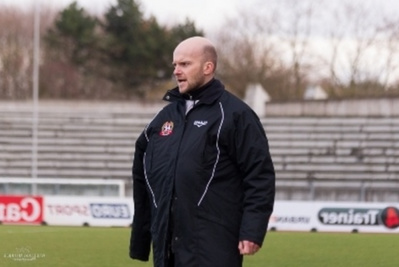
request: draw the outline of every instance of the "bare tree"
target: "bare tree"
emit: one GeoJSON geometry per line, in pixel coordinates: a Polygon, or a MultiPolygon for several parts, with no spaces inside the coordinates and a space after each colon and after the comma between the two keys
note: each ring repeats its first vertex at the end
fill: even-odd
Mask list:
{"type": "Polygon", "coordinates": [[[365,58],[368,51],[376,43],[376,39],[377,35],[376,26],[372,24],[370,20],[364,19],[370,14],[365,6],[356,6],[349,3],[346,7],[346,12],[353,23],[348,25],[353,25],[351,34],[355,40],[353,48],[348,51],[346,55],[350,67],[349,72],[349,88],[356,89],[358,83],[367,78],[362,73],[362,66],[365,62],[365,58]]]}
{"type": "Polygon", "coordinates": [[[0,97],[4,99],[10,99],[27,98],[30,93],[30,85],[31,79],[30,75],[31,65],[32,43],[32,23],[27,21],[25,13],[15,8],[7,7],[0,8],[0,97]]]}
{"type": "Polygon", "coordinates": [[[302,99],[304,89],[308,86],[317,83],[323,85],[332,98],[384,95],[382,88],[387,88],[392,85],[399,68],[398,58],[399,54],[398,30],[396,17],[381,10],[375,1],[356,1],[352,0],[324,1],[267,0],[258,2],[254,9],[248,9],[241,12],[238,19],[229,20],[215,36],[218,41],[218,46],[222,48],[220,69],[220,74],[242,97],[246,84],[256,82],[262,83],[274,100],[293,100],[302,99]]]}
{"type": "Polygon", "coordinates": [[[339,5],[335,2],[330,2],[328,7],[324,12],[323,21],[325,25],[332,25],[325,30],[328,32],[326,40],[329,52],[321,56],[323,60],[328,66],[329,74],[325,79],[329,92],[330,96],[340,98],[347,97],[371,96],[380,94],[384,94],[378,90],[384,87],[384,83],[383,74],[388,75],[392,70],[390,52],[388,51],[394,48],[389,46],[389,33],[382,31],[382,23],[387,17],[373,2],[366,1],[360,5],[355,2],[342,0],[339,5]]]}
{"type": "MultiPolygon", "coordinates": [[[[33,47],[33,28],[34,10],[25,10],[12,6],[3,5],[0,9],[0,99],[28,99],[32,97],[32,81],[33,47]]],[[[51,9],[43,8],[41,15],[41,32],[51,23],[54,17],[54,13],[51,9]]]]}
{"type": "Polygon", "coordinates": [[[396,17],[394,18],[386,18],[384,26],[380,29],[383,33],[385,37],[381,43],[381,48],[386,51],[383,69],[380,74],[382,86],[385,92],[386,91],[392,90],[395,83],[398,83],[399,57],[399,21],[396,17]]]}
{"type": "Polygon", "coordinates": [[[244,96],[247,85],[254,83],[260,83],[266,89],[273,99],[279,99],[281,95],[284,95],[284,88],[286,88],[286,81],[283,77],[287,71],[284,65],[283,58],[275,55],[283,54],[279,46],[279,37],[275,35],[277,27],[277,13],[271,12],[261,14],[254,14],[252,10],[248,10],[242,9],[239,15],[240,19],[231,19],[226,21],[224,26],[217,32],[213,38],[219,50],[219,61],[218,74],[225,82],[229,89],[241,97],[244,96]],[[226,31],[225,28],[234,29],[234,31],[226,31]]]}
{"type": "Polygon", "coordinates": [[[287,66],[290,71],[291,83],[290,89],[288,93],[295,98],[302,98],[304,90],[309,81],[308,80],[309,76],[312,71],[313,59],[313,55],[310,50],[310,45],[311,39],[314,29],[314,19],[317,18],[317,10],[321,5],[323,1],[306,1],[284,0],[280,2],[281,7],[276,12],[280,12],[279,29],[278,29],[282,34],[281,42],[287,46],[288,59],[287,66]]]}
{"type": "Polygon", "coordinates": [[[265,6],[264,1],[260,1],[259,5],[255,5],[256,9],[242,10],[239,15],[240,20],[234,19],[228,20],[225,25],[215,36],[218,46],[222,48],[220,52],[220,63],[221,69],[219,73],[235,92],[242,96],[248,83],[261,83],[274,100],[301,99],[308,80],[308,75],[311,69],[311,61],[314,60],[309,50],[309,38],[312,28],[312,22],[315,4],[311,1],[300,2],[293,0],[287,0],[279,1],[269,0],[265,6]],[[234,29],[234,31],[225,31],[226,28],[234,29]]]}

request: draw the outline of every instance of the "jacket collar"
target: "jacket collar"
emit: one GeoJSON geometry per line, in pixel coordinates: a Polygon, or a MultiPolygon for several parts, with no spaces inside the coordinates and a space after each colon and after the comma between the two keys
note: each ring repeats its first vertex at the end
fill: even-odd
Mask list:
{"type": "Polygon", "coordinates": [[[199,100],[200,103],[210,104],[220,97],[224,90],[224,86],[218,79],[213,79],[203,86],[193,91],[188,94],[180,94],[178,87],[172,89],[167,91],[167,92],[163,98],[163,100],[171,102],[189,100],[199,100]]]}

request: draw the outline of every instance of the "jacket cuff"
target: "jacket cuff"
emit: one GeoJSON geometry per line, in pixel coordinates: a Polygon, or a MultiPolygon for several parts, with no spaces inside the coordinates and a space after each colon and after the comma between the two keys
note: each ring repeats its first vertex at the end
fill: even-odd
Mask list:
{"type": "Polygon", "coordinates": [[[144,253],[138,253],[130,251],[129,254],[130,258],[136,260],[147,262],[149,259],[149,255],[144,253]]]}

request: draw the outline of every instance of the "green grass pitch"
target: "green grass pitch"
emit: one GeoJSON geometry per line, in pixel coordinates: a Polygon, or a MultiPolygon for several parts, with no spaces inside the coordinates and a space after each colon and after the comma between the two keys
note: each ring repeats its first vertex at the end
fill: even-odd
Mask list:
{"type": "MultiPolygon", "coordinates": [[[[152,262],[144,263],[128,259],[128,245],[130,234],[130,228],[71,227],[4,225],[0,225],[0,267],[7,267],[21,266],[28,267],[40,266],[63,267],[120,267],[124,266],[147,267],[152,266],[152,262]]],[[[263,248],[254,256],[247,256],[244,260],[244,267],[380,267],[399,267],[399,234],[331,233],[287,232],[269,232],[263,248]]]]}

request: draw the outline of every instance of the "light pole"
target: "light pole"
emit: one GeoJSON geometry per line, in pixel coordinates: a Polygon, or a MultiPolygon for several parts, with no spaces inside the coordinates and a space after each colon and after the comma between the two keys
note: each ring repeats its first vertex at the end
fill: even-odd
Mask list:
{"type": "Polygon", "coordinates": [[[38,141],[38,114],[39,88],[38,90],[39,82],[39,62],[40,38],[40,0],[36,0],[35,4],[34,21],[34,35],[33,58],[33,101],[32,124],[32,168],[31,172],[32,178],[32,195],[37,195],[37,183],[36,185],[37,173],[38,141]]]}

